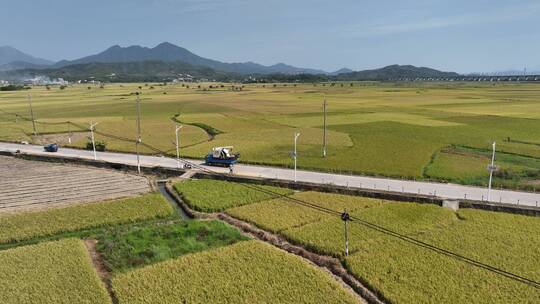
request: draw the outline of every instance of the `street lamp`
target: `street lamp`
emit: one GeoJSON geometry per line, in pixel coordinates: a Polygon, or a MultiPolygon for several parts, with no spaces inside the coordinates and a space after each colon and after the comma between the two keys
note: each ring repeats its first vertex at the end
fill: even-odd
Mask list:
{"type": "Polygon", "coordinates": [[[492,156],[491,163],[488,167],[489,173],[490,171],[489,179],[488,190],[487,201],[489,202],[491,198],[492,179],[493,173],[496,169],[496,166],[494,165],[495,155],[496,142],[493,142],[492,147],[492,156]]]}
{"type": "Polygon", "coordinates": [[[96,150],[95,145],[94,130],[95,126],[99,123],[95,122],[97,123],[90,123],[91,138],[92,142],[93,150],[94,160],[97,160],[97,158],[96,150]]]}
{"type": "Polygon", "coordinates": [[[179,130],[184,126],[180,125],[176,125],[175,133],[176,139],[176,154],[177,164],[177,168],[180,168],[179,148],[179,130]]]}
{"type": "Polygon", "coordinates": [[[327,152],[326,147],[327,149],[327,136],[326,132],[327,126],[327,120],[326,115],[327,101],[325,96],[323,104],[323,157],[326,157],[327,152]]]}
{"type": "Polygon", "coordinates": [[[293,155],[294,159],[294,181],[296,184],[297,180],[297,140],[300,135],[300,133],[299,132],[295,132],[294,139],[294,151],[293,155]]]}

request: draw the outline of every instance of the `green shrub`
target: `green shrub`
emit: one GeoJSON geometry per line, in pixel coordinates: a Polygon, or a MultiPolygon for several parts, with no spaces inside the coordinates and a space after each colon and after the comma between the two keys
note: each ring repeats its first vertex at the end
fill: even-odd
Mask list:
{"type": "MultiPolygon", "coordinates": [[[[98,151],[102,152],[106,150],[107,143],[104,141],[95,141],[95,150],[98,151]]],[[[86,149],[89,150],[93,150],[93,145],[91,141],[88,141],[86,144],[86,149]]]]}

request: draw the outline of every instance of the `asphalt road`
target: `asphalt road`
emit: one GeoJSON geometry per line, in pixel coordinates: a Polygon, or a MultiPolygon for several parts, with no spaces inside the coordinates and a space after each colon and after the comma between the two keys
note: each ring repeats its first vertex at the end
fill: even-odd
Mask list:
{"type": "MultiPolygon", "coordinates": [[[[324,184],[332,184],[354,188],[362,188],[430,195],[450,199],[458,199],[487,200],[488,192],[486,188],[467,186],[454,184],[436,183],[352,175],[346,175],[297,170],[297,181],[324,184]]],[[[294,180],[294,170],[271,167],[239,164],[234,166],[234,174],[239,175],[266,178],[273,178],[285,180],[294,180]]],[[[531,206],[538,206],[540,199],[540,193],[535,193],[504,190],[492,190],[490,201],[531,206]]],[[[42,146],[7,143],[0,142],[0,151],[14,152],[19,149],[22,153],[40,155],[47,155],[51,153],[44,152],[42,146]]],[[[136,165],[136,155],[132,154],[108,152],[97,152],[97,159],[103,161],[136,165]]],[[[158,166],[168,168],[177,168],[177,161],[171,158],[152,156],[140,156],[141,166],[158,166]]],[[[61,148],[54,155],[84,159],[93,159],[93,151],[61,148]]],[[[228,168],[210,167],[205,167],[215,172],[228,173],[228,168]]],[[[194,163],[202,164],[201,160],[188,160],[194,163]]]]}

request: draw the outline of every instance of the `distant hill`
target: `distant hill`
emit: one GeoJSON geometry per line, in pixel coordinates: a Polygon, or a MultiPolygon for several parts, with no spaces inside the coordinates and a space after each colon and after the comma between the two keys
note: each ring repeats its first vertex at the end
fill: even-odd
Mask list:
{"type": "Polygon", "coordinates": [[[456,77],[460,74],[453,72],[445,72],[425,67],[417,67],[410,65],[391,65],[379,69],[367,70],[353,72],[340,74],[335,77],[339,80],[394,80],[406,78],[410,79],[421,78],[437,78],[456,77]]]}
{"type": "Polygon", "coordinates": [[[243,74],[216,70],[212,68],[200,65],[193,65],[180,61],[171,62],[157,61],[135,61],[137,62],[89,63],[75,64],[57,68],[49,68],[43,69],[42,67],[0,72],[0,76],[7,77],[7,79],[22,79],[39,76],[46,76],[50,78],[62,78],[69,81],[86,80],[96,80],[108,82],[158,82],[181,78],[186,78],[187,74],[195,80],[202,79],[225,81],[230,80],[252,82],[313,82],[336,81],[363,81],[367,80],[380,81],[423,78],[448,78],[460,76],[452,72],[444,72],[424,67],[417,67],[409,65],[395,65],[384,67],[379,69],[342,73],[335,75],[305,73],[297,74],[287,73],[253,74],[249,76],[243,74]]]}
{"type": "Polygon", "coordinates": [[[225,81],[229,80],[233,74],[225,72],[216,71],[210,68],[202,66],[195,66],[182,62],[144,61],[142,62],[102,63],[90,63],[70,65],[58,68],[40,69],[29,69],[6,72],[3,73],[11,78],[20,78],[40,76],[47,76],[50,78],[62,78],[69,81],[88,80],[95,80],[107,82],[158,82],[180,78],[185,78],[190,76],[197,79],[205,78],[210,80],[225,81]]]}
{"type": "Polygon", "coordinates": [[[49,65],[54,63],[48,60],[35,57],[22,52],[12,47],[8,46],[0,46],[0,66],[1,66],[15,62],[23,62],[28,64],[41,65],[49,65]]]}
{"type": "Polygon", "coordinates": [[[0,71],[8,71],[24,69],[41,69],[50,68],[51,66],[49,65],[35,64],[23,61],[14,61],[9,63],[0,65],[0,71]]]}
{"type": "Polygon", "coordinates": [[[338,70],[330,73],[330,75],[334,75],[334,76],[336,75],[350,73],[354,72],[353,70],[346,68],[342,68],[338,70]]]}
{"type": "Polygon", "coordinates": [[[122,47],[117,45],[111,47],[101,53],[70,61],[63,60],[55,64],[55,67],[64,67],[70,65],[93,63],[118,63],[133,62],[152,61],[175,62],[180,61],[191,65],[208,67],[216,70],[241,74],[270,74],[274,73],[293,74],[309,73],[314,74],[323,74],[327,72],[319,70],[299,68],[280,63],[272,66],[266,66],[252,62],[238,63],[226,63],[202,57],[195,54],[186,49],[167,42],[164,42],[152,48],[137,46],[122,47]]]}

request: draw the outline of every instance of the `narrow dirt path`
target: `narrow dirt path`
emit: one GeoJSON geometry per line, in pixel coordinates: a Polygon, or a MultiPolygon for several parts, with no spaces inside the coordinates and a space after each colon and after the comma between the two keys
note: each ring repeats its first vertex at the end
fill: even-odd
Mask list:
{"type": "Polygon", "coordinates": [[[103,259],[99,252],[96,249],[96,245],[98,241],[94,239],[87,239],[83,241],[89,253],[94,267],[98,275],[102,281],[106,288],[113,304],[117,304],[118,301],[113,291],[111,281],[112,276],[105,266],[103,259]]]}

